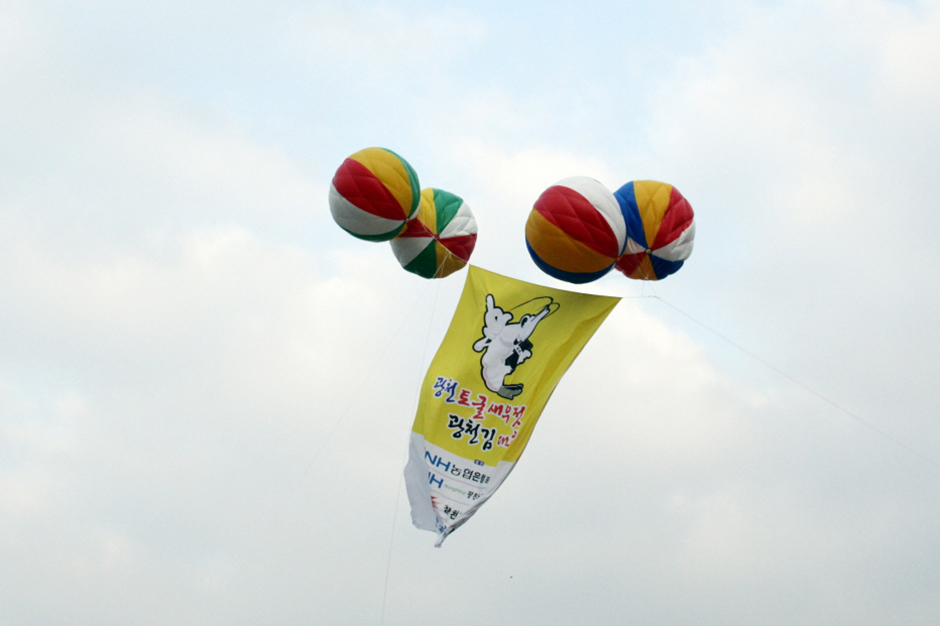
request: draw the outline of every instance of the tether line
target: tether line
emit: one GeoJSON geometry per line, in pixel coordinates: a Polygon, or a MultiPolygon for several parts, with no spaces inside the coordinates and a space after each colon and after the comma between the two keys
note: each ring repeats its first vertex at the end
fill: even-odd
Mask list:
{"type": "MultiPolygon", "coordinates": [[[[399,478],[394,511],[392,518],[392,529],[390,534],[389,547],[387,557],[386,570],[383,591],[380,626],[384,626],[386,613],[387,599],[396,526],[401,494],[401,488],[404,481],[404,466],[399,470],[399,478]]],[[[433,322],[436,311],[438,298],[440,293],[440,283],[437,282],[426,332],[421,365],[424,366],[427,356],[433,322]]],[[[419,384],[414,395],[412,410],[409,417],[416,413],[420,397],[421,384],[419,384]]],[[[443,266],[443,260],[438,267],[438,272],[443,266]]],[[[410,452],[410,439],[409,441],[409,454],[410,452]]],[[[424,367],[419,371],[424,371],[424,367]]]]}
{"type": "Polygon", "coordinates": [[[657,295],[650,296],[640,296],[640,298],[655,299],[659,301],[702,328],[762,365],[853,419],[858,423],[864,426],[924,461],[940,471],[940,464],[894,436],[870,422],[801,381],[714,329],[657,295]]]}

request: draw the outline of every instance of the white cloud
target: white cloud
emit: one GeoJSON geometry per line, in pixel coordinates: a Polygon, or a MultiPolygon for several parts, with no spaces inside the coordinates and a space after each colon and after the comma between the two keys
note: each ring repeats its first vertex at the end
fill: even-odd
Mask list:
{"type": "MultiPolygon", "coordinates": [[[[428,79],[436,75],[452,61],[467,53],[486,33],[486,28],[472,13],[452,8],[439,8],[434,11],[406,10],[391,4],[381,2],[368,5],[341,5],[322,3],[293,11],[289,14],[284,39],[280,42],[287,54],[296,55],[315,65],[351,72],[350,81],[364,86],[369,83],[410,83],[418,76],[428,79]]],[[[435,92],[439,87],[429,82],[426,88],[435,92]]]]}
{"type": "MultiPolygon", "coordinates": [[[[587,291],[657,294],[929,455],[936,440],[933,325],[936,220],[931,218],[936,125],[926,114],[935,96],[937,7],[868,1],[726,5],[724,28],[710,30],[704,55],[679,61],[672,51],[652,75],[634,66],[629,87],[585,78],[587,96],[546,80],[539,49],[517,50],[516,67],[533,67],[522,88],[513,70],[473,63],[492,36],[533,22],[495,24],[475,11],[434,11],[394,4],[310,7],[201,4],[167,11],[98,5],[95,19],[25,4],[1,9],[0,71],[11,78],[0,131],[0,540],[0,591],[9,623],[78,623],[419,622],[437,619],[436,597],[469,598],[451,618],[455,624],[506,621],[802,623],[935,623],[938,610],[933,468],[654,300],[624,300],[560,384],[519,467],[491,502],[437,552],[430,535],[411,529],[400,474],[417,385],[447,323],[462,277],[429,284],[401,271],[387,246],[350,239],[326,218],[325,191],[333,165],[316,162],[372,129],[403,138],[424,183],[466,195],[481,223],[477,261],[498,272],[547,283],[525,254],[521,226],[537,193],[565,175],[590,174],[612,187],[632,177],[675,181],[701,218],[697,251],[679,276],[642,286],[615,275],[587,291]],[[361,92],[406,93],[424,76],[439,78],[437,93],[423,92],[357,124],[314,109],[286,134],[267,123],[293,101],[292,115],[320,98],[361,113],[361,92]],[[595,139],[625,126],[621,104],[641,101],[651,113],[608,144],[595,139]],[[878,257],[898,244],[900,232],[920,257],[878,257]],[[197,84],[242,95],[199,98],[197,84]],[[891,181],[897,202],[885,208],[882,181],[891,181]],[[124,61],[98,65],[110,45],[124,61]]],[[[549,10],[538,15],[549,33],[567,27],[549,10]]],[[[648,41],[640,30],[618,57],[648,41]]],[[[586,60],[569,47],[568,71],[586,60]]]]}

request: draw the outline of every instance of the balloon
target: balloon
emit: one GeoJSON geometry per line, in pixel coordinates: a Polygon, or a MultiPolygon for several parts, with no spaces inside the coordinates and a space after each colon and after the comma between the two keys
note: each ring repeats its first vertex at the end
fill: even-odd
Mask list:
{"type": "Polygon", "coordinates": [[[571,177],[563,180],[545,190],[536,201],[526,224],[526,243],[531,256],[538,267],[555,278],[574,283],[586,283],[600,278],[614,266],[623,249],[626,237],[626,228],[618,201],[602,183],[587,177],[571,177]]]}
{"type": "Polygon", "coordinates": [[[695,232],[694,214],[689,203],[676,188],[669,184],[655,181],[644,180],[629,182],[614,193],[620,205],[627,227],[628,237],[624,251],[616,264],[617,269],[630,278],[645,280],[659,280],[679,270],[692,252],[695,232]]]}
{"type": "Polygon", "coordinates": [[[390,150],[372,147],[357,152],[349,157],[341,164],[333,178],[329,196],[330,209],[334,219],[341,228],[358,238],[371,241],[390,241],[404,230],[406,221],[416,214],[419,203],[419,184],[417,174],[405,160],[390,150]]]}
{"type": "Polygon", "coordinates": [[[403,232],[390,242],[393,252],[404,269],[425,278],[442,278],[465,267],[475,246],[477,235],[477,224],[469,207],[459,196],[440,189],[426,188],[421,191],[419,209],[416,217],[408,222],[403,232]]]}

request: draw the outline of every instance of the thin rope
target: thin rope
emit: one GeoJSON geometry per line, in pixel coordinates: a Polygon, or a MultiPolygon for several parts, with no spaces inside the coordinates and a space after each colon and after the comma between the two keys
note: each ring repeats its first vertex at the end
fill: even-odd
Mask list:
{"type": "MultiPolygon", "coordinates": [[[[404,464],[407,464],[408,456],[406,454],[404,463],[398,472],[399,476],[398,487],[396,492],[395,507],[392,519],[392,529],[390,535],[383,592],[380,626],[384,626],[386,613],[387,599],[396,526],[401,497],[401,490],[404,479],[404,464]]],[[[428,359],[428,349],[434,318],[436,312],[441,283],[437,282],[431,308],[431,312],[422,353],[421,371],[426,370],[425,363],[428,359]]],[[[415,416],[420,399],[421,383],[415,390],[413,399],[412,408],[410,415],[415,416]]],[[[437,271],[443,266],[443,260],[437,271]]]]}
{"type": "MultiPolygon", "coordinates": [[[[347,416],[354,403],[358,398],[354,393],[328,431],[319,448],[308,461],[301,474],[295,479],[286,485],[278,498],[274,492],[269,493],[264,497],[272,504],[267,507],[262,507],[268,510],[277,510],[289,504],[297,495],[306,478],[317,463],[320,457],[331,441],[334,434],[347,416]]],[[[397,328],[393,334],[389,335],[380,354],[365,371],[368,377],[385,358],[390,348],[398,339],[406,325],[432,285],[426,284],[408,311],[402,318],[397,328]]],[[[231,516],[224,516],[218,526],[218,532],[220,536],[226,533],[231,516]]],[[[260,523],[256,516],[251,516],[248,521],[249,528],[257,528],[260,523]]],[[[437,299],[437,291],[435,291],[435,303],[437,299]]]]}
{"type": "Polygon", "coordinates": [[[395,508],[392,520],[392,527],[391,531],[387,558],[380,622],[380,626],[384,626],[385,620],[387,600],[387,593],[389,585],[390,573],[395,534],[397,523],[397,518],[399,507],[402,484],[404,480],[404,473],[399,471],[399,478],[398,487],[396,493],[395,508]]]}
{"type": "Polygon", "coordinates": [[[657,295],[640,297],[650,299],[656,299],[744,354],[823,401],[867,428],[921,459],[940,471],[940,464],[894,436],[870,422],[801,381],[714,329],[657,295]]]}
{"type": "MultiPolygon", "coordinates": [[[[308,463],[304,471],[295,481],[295,486],[301,484],[311,470],[316,464],[320,456],[330,443],[333,435],[348,415],[353,405],[358,399],[358,394],[350,394],[351,396],[345,407],[332,425],[319,448],[308,463]]],[[[412,314],[431,287],[429,283],[424,288],[409,310],[403,317],[398,327],[385,343],[380,354],[365,371],[365,377],[370,379],[372,373],[385,358],[392,345],[398,338],[407,323],[412,319],[412,314]]],[[[435,291],[435,302],[437,297],[435,291]]]]}

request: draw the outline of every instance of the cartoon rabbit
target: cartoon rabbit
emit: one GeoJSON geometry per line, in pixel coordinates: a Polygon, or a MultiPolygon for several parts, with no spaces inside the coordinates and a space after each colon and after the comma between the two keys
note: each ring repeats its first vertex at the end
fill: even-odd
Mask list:
{"type": "Polygon", "coordinates": [[[486,297],[486,310],[484,317],[483,337],[474,343],[473,348],[475,352],[484,352],[481,358],[482,377],[488,389],[502,397],[511,400],[523,391],[522,383],[504,385],[504,379],[516,369],[519,365],[532,356],[532,344],[529,339],[539,322],[551,312],[547,305],[536,315],[524,314],[518,322],[511,323],[513,315],[504,311],[496,305],[493,296],[489,294],[486,297]]]}

